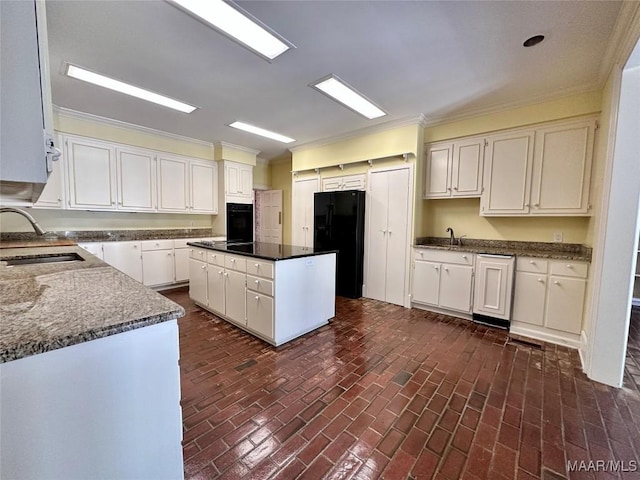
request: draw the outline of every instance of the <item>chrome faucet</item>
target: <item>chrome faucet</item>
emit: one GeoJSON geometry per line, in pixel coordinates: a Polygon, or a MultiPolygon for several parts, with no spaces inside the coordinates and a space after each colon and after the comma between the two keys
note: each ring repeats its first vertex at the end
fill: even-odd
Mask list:
{"type": "Polygon", "coordinates": [[[456,240],[455,236],[454,231],[451,227],[448,227],[446,230],[447,233],[450,233],[450,245],[452,246],[456,245],[456,240]]]}
{"type": "Polygon", "coordinates": [[[23,210],[17,208],[9,207],[0,207],[0,213],[8,212],[12,212],[21,215],[27,219],[30,223],[37,234],[41,236],[45,236],[45,231],[41,228],[35,219],[30,214],[23,210]]]}

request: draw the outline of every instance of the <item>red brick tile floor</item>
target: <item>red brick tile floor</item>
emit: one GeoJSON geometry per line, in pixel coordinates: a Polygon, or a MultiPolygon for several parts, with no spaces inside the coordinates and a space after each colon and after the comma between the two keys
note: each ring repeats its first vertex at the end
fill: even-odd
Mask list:
{"type": "Polygon", "coordinates": [[[185,472],[186,479],[321,479],[553,479],[640,478],[639,472],[628,472],[640,458],[640,394],[635,384],[618,390],[589,380],[582,372],[577,351],[548,344],[528,345],[511,340],[505,332],[447,316],[404,308],[372,300],[337,298],[335,318],[330,324],[276,349],[192,304],[185,289],[175,289],[165,294],[185,307],[188,315],[179,320],[185,472]],[[581,471],[572,471],[566,462],[583,462],[581,471]],[[609,462],[598,470],[595,461],[609,462]]]}

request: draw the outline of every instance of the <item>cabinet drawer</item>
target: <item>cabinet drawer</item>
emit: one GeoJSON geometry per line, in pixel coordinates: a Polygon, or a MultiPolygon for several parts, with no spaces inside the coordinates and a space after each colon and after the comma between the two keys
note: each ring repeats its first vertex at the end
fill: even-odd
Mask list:
{"type": "Polygon", "coordinates": [[[174,242],[173,240],[152,240],[146,241],[141,242],[142,251],[165,250],[173,248],[174,242]]]}
{"type": "Polygon", "coordinates": [[[191,242],[199,240],[197,239],[176,239],[178,240],[173,240],[173,247],[177,249],[184,248],[190,248],[187,244],[187,242],[191,242]]]}
{"type": "Polygon", "coordinates": [[[270,262],[260,261],[251,259],[247,259],[247,274],[252,275],[274,279],[274,263],[270,262]]]}
{"type": "Polygon", "coordinates": [[[246,257],[242,257],[229,255],[225,255],[225,267],[230,269],[235,270],[242,272],[246,272],[247,265],[247,261],[246,257]]]}
{"type": "Polygon", "coordinates": [[[572,277],[583,278],[587,278],[588,268],[588,264],[583,262],[563,261],[552,261],[550,267],[550,274],[555,275],[572,277]]]}
{"type": "Polygon", "coordinates": [[[225,255],[220,252],[216,251],[208,251],[207,254],[207,263],[221,267],[225,267],[225,255]]]}
{"type": "Polygon", "coordinates": [[[191,247],[190,250],[189,256],[190,258],[202,261],[206,261],[207,250],[191,247]]]}
{"type": "Polygon", "coordinates": [[[456,264],[467,265],[473,265],[475,256],[473,253],[458,251],[448,251],[416,248],[414,251],[414,260],[423,260],[432,262],[456,264]]]}
{"type": "Polygon", "coordinates": [[[273,281],[248,275],[247,276],[247,288],[251,290],[259,292],[266,295],[273,296],[274,292],[273,285],[273,281]]]}
{"type": "Polygon", "coordinates": [[[516,260],[516,271],[527,272],[545,274],[548,272],[548,261],[543,259],[538,258],[526,257],[518,257],[516,260]]]}

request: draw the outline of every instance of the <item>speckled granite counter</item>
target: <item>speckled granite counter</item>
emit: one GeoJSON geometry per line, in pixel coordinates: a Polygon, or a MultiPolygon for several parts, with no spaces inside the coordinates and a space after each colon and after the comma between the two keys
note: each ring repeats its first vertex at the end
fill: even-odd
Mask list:
{"type": "MultiPolygon", "coordinates": [[[[66,239],[75,242],[99,242],[122,241],[169,239],[200,238],[223,236],[225,234],[217,234],[209,228],[188,228],[190,229],[124,230],[84,231],[64,231],[48,232],[48,234],[60,240],[66,239]]],[[[0,232],[0,242],[12,242],[38,240],[43,239],[32,232],[0,232]]]]}
{"type": "Polygon", "coordinates": [[[224,242],[219,243],[201,242],[188,242],[188,245],[206,249],[220,251],[225,253],[241,255],[268,260],[275,261],[319,255],[323,255],[329,253],[337,253],[337,250],[315,250],[314,248],[262,242],[232,243],[228,244],[224,242]]]}
{"type": "Polygon", "coordinates": [[[535,242],[488,240],[463,238],[461,246],[449,246],[449,238],[441,237],[421,237],[416,239],[414,247],[421,248],[429,248],[445,250],[462,251],[473,253],[499,254],[554,259],[584,261],[591,262],[592,248],[579,244],[535,242]]]}
{"type": "Polygon", "coordinates": [[[16,359],[179,318],[185,314],[183,308],[104,263],[79,247],[70,246],[9,249],[0,250],[0,364],[16,359]],[[60,253],[78,253],[85,261],[8,266],[6,259],[28,256],[36,257],[60,253]]]}

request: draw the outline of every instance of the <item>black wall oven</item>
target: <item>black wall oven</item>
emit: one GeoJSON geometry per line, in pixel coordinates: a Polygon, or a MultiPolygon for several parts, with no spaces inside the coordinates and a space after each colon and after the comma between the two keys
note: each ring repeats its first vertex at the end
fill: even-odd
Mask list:
{"type": "Polygon", "coordinates": [[[227,242],[253,242],[254,238],[253,231],[254,231],[253,208],[253,204],[249,204],[227,203],[226,207],[227,221],[227,242]]]}

